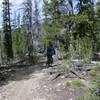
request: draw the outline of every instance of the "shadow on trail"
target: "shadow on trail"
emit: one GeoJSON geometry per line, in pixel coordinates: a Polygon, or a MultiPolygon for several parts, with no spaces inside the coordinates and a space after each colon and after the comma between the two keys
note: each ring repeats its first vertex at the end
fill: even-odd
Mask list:
{"type": "Polygon", "coordinates": [[[6,69],[10,71],[7,71],[5,77],[3,81],[0,81],[0,86],[5,85],[7,85],[9,81],[14,81],[27,80],[31,78],[31,76],[29,76],[33,73],[38,72],[36,71],[41,71],[41,70],[46,68],[46,63],[45,65],[46,61],[40,61],[37,65],[27,66],[11,67],[10,69],[6,69]]]}
{"type": "MultiPolygon", "coordinates": [[[[25,66],[27,65],[24,66],[14,66],[9,68],[8,66],[7,70],[5,67],[5,71],[6,69],[7,71],[4,77],[4,80],[0,80],[0,86],[5,85],[9,83],[9,81],[14,81],[27,80],[31,78],[31,75],[35,73],[36,72],[38,72],[49,67],[46,66],[46,57],[42,56],[40,56],[40,60],[39,61],[36,65],[31,65],[33,66],[29,65],[25,66]]],[[[57,64],[55,65],[51,66],[54,67],[58,66],[58,64],[57,64]]]]}

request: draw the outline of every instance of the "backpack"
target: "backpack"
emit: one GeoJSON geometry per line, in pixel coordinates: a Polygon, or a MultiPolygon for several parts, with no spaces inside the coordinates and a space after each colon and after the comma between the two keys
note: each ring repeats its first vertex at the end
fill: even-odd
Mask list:
{"type": "Polygon", "coordinates": [[[52,48],[52,54],[55,55],[55,50],[56,49],[52,48]]]}
{"type": "Polygon", "coordinates": [[[50,55],[54,55],[55,53],[55,49],[52,47],[48,47],[47,50],[47,54],[50,55]]]}

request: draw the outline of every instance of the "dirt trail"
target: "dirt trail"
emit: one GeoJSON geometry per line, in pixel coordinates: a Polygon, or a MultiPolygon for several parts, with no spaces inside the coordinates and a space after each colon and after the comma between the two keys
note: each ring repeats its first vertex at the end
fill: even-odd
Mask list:
{"type": "Polygon", "coordinates": [[[37,97],[34,96],[36,96],[38,92],[37,89],[39,86],[39,80],[43,78],[44,75],[41,73],[37,74],[39,73],[35,74],[33,74],[30,79],[26,80],[17,81],[11,82],[9,82],[9,84],[5,86],[4,85],[1,89],[1,93],[2,91],[0,98],[1,96],[0,100],[38,100],[37,97]]]}
{"type": "Polygon", "coordinates": [[[86,93],[87,89],[86,88],[76,89],[77,90],[65,88],[65,82],[69,79],[62,78],[60,77],[55,80],[51,80],[54,78],[55,74],[54,75],[50,75],[48,72],[49,68],[47,69],[45,69],[42,65],[43,69],[39,68],[41,67],[41,65],[37,65],[39,66],[33,66],[28,68],[22,69],[18,69],[15,73],[14,71],[14,76],[13,74],[10,80],[9,78],[9,81],[7,85],[2,85],[4,86],[0,87],[0,100],[77,100],[78,96],[82,95],[82,94],[86,93]],[[39,70],[34,70],[37,69],[39,70]]]}

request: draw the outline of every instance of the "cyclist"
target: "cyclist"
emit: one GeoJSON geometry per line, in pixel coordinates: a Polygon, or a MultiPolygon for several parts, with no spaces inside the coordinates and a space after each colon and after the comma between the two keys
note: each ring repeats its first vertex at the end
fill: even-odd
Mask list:
{"type": "Polygon", "coordinates": [[[47,64],[48,66],[52,66],[53,61],[53,57],[51,57],[55,54],[55,50],[51,42],[50,42],[48,47],[47,48],[47,64]]]}

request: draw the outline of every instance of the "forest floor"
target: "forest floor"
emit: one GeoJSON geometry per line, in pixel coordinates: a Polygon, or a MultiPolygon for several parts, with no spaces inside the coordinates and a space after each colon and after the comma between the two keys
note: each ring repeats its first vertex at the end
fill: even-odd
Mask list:
{"type": "Polygon", "coordinates": [[[78,97],[86,93],[87,93],[88,89],[87,87],[88,81],[81,79],[85,84],[86,85],[80,88],[69,88],[65,86],[66,82],[73,81],[71,80],[79,79],[74,75],[70,75],[70,77],[65,74],[61,74],[61,76],[57,70],[57,73],[53,71],[58,69],[58,67],[62,69],[63,66],[65,65],[63,59],[61,62],[60,60],[56,61],[53,65],[53,67],[46,68],[45,62],[45,58],[43,58],[40,64],[28,67],[15,68],[10,72],[10,76],[6,81],[6,83],[1,86],[0,87],[0,100],[78,100],[78,97]],[[57,77],[58,76],[60,77],[57,77]]]}

